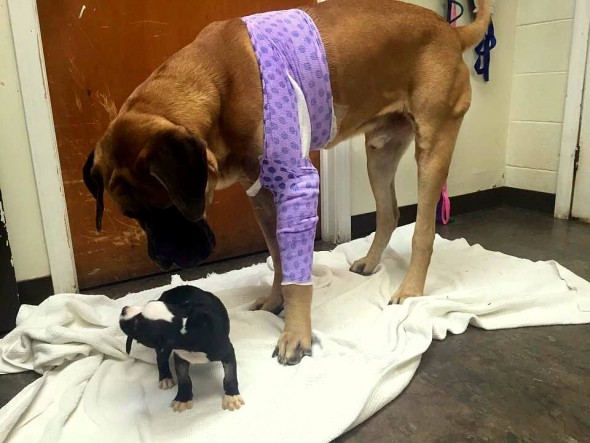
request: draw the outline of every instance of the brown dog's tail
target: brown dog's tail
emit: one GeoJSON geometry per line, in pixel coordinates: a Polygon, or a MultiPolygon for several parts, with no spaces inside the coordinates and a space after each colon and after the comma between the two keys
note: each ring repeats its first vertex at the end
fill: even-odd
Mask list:
{"type": "Polygon", "coordinates": [[[461,44],[462,49],[463,51],[474,46],[480,42],[484,37],[489,25],[491,15],[490,0],[478,0],[478,3],[476,11],[476,18],[474,22],[468,25],[456,28],[461,44]]]}

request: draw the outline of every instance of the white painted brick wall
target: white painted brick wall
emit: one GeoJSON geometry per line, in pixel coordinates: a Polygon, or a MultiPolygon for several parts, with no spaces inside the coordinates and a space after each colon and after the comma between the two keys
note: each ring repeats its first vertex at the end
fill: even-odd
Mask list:
{"type": "Polygon", "coordinates": [[[519,0],[518,8],[514,58],[514,73],[512,90],[509,131],[506,155],[506,165],[505,182],[507,186],[544,192],[555,193],[556,189],[557,174],[570,51],[575,0],[519,0]]]}

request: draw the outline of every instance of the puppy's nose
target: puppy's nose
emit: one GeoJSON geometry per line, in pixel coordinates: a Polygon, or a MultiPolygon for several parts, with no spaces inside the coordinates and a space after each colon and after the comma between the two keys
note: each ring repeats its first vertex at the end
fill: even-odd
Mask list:
{"type": "Polygon", "coordinates": [[[123,307],[121,312],[121,316],[125,316],[127,312],[128,308],[128,306],[124,306],[126,307],[123,307]]]}

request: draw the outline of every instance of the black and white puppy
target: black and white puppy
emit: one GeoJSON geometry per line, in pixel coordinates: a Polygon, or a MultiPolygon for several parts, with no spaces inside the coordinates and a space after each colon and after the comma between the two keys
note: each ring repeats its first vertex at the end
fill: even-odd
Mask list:
{"type": "Polygon", "coordinates": [[[205,363],[211,361],[221,361],[224,369],[223,389],[225,393],[222,404],[223,409],[238,410],[244,403],[238,389],[236,356],[229,338],[230,325],[228,313],[221,301],[213,294],[192,286],[178,286],[164,292],[158,301],[150,301],[144,307],[130,306],[124,307],[121,313],[119,323],[122,330],[127,335],[126,350],[129,355],[133,339],[149,348],[155,348],[159,373],[159,388],[168,390],[174,386],[169,364],[170,354],[174,354],[175,367],[178,383],[178,392],[171,405],[174,411],[182,411],[192,408],[193,393],[189,369],[191,363],[205,363]]]}

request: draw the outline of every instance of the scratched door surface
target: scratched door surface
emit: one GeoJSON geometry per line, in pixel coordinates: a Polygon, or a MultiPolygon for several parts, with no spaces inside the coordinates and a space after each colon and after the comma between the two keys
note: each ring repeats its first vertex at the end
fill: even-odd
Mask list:
{"type": "MultiPolygon", "coordinates": [[[[121,216],[107,197],[102,234],[97,234],[94,229],[94,202],[82,183],[81,170],[86,157],[109,123],[108,102],[118,108],[138,84],[173,53],[193,40],[200,30],[210,22],[267,10],[289,8],[314,1],[307,0],[37,0],[47,74],[79,284],[84,288],[143,276],[160,271],[148,258],[144,235],[134,222],[121,216]]],[[[256,224],[247,198],[238,186],[218,193],[207,216],[217,236],[217,248],[212,260],[245,254],[265,249],[264,241],[256,224]]],[[[313,161],[319,166],[317,153],[313,161]]]]}

